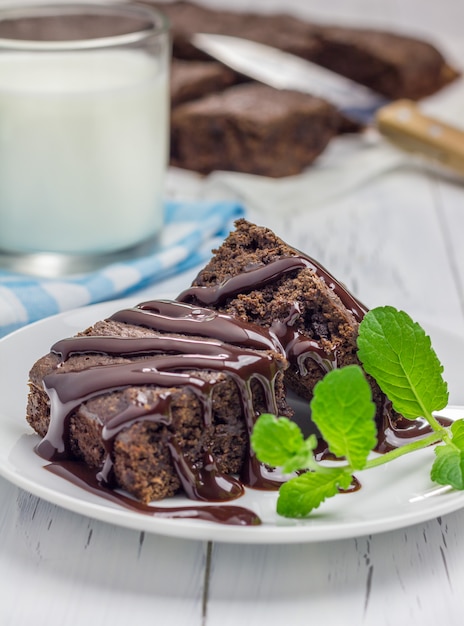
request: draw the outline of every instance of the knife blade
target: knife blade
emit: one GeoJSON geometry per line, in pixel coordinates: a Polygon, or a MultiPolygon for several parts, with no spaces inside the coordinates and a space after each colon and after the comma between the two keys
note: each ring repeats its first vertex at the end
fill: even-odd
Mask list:
{"type": "Polygon", "coordinates": [[[368,127],[373,127],[398,147],[408,152],[419,154],[464,175],[464,131],[424,114],[415,102],[404,99],[392,101],[364,86],[323,67],[292,54],[264,44],[234,36],[205,33],[195,33],[191,40],[195,47],[242,74],[278,89],[288,89],[303,92],[326,100],[334,105],[344,114],[368,127]]]}

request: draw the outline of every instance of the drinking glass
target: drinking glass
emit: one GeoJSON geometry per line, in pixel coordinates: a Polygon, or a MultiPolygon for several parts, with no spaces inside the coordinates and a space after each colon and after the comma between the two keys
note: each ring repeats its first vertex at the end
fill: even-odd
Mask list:
{"type": "Polygon", "coordinates": [[[169,120],[169,74],[170,44],[168,23],[163,14],[147,6],[85,3],[79,4],[24,6],[0,9],[0,266],[32,274],[57,275],[88,270],[116,260],[143,254],[156,244],[163,222],[163,188],[168,156],[169,120]]]}

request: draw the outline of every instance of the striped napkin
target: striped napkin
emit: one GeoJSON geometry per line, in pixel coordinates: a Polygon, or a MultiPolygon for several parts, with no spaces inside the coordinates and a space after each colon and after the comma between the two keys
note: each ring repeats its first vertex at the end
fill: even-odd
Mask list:
{"type": "Polygon", "coordinates": [[[38,278],[0,270],[0,337],[27,324],[54,314],[78,307],[125,296],[152,283],[160,281],[203,263],[210,257],[212,248],[217,246],[228,234],[233,227],[233,221],[244,215],[244,209],[239,203],[232,201],[191,201],[168,200],[165,205],[165,226],[160,247],[156,252],[144,257],[112,264],[90,273],[57,279],[38,278]]]}

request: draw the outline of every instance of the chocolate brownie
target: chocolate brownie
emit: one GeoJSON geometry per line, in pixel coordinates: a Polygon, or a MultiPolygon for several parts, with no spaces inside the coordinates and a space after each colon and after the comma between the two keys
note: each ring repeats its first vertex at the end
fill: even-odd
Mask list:
{"type": "MultiPolygon", "coordinates": [[[[357,355],[357,339],[359,324],[367,310],[349,291],[313,259],[288,245],[267,228],[258,226],[241,219],[236,224],[236,228],[214,253],[210,261],[200,272],[191,286],[178,296],[179,301],[210,307],[243,320],[269,329],[280,339],[290,365],[284,375],[286,385],[302,397],[311,399],[314,386],[331,369],[351,364],[360,364],[357,355]]],[[[383,433],[385,423],[397,419],[389,403],[373,380],[369,378],[377,408],[377,423],[383,433]]]]}
{"type": "Polygon", "coordinates": [[[459,72],[448,64],[440,52],[432,45],[419,39],[398,34],[378,30],[337,27],[326,27],[319,30],[318,37],[321,44],[310,59],[315,62],[369,87],[391,99],[407,98],[417,100],[433,94],[454,80],[459,76],[459,72]]]}
{"type": "Polygon", "coordinates": [[[280,91],[257,83],[244,83],[184,104],[174,108],[171,118],[171,161],[172,165],[206,174],[214,170],[229,170],[273,177],[282,177],[296,174],[314,161],[340,129],[341,117],[333,106],[322,100],[305,94],[284,90],[280,91]]]}
{"type": "Polygon", "coordinates": [[[247,12],[224,11],[186,2],[158,3],[145,0],[150,4],[155,4],[168,16],[172,27],[174,56],[187,59],[203,59],[205,55],[193,47],[190,41],[192,34],[198,32],[218,33],[243,37],[280,48],[327,67],[367,86],[392,99],[403,98],[417,99],[433,94],[452,81],[460,74],[450,66],[440,51],[432,44],[413,36],[367,28],[356,28],[311,22],[286,14],[259,14],[247,12]]]}
{"type": "Polygon", "coordinates": [[[171,65],[171,80],[170,84],[171,96],[171,106],[174,107],[184,102],[199,98],[207,94],[220,91],[240,81],[240,77],[230,69],[219,63],[207,61],[184,61],[177,59],[173,59],[171,65]]]}
{"type": "Polygon", "coordinates": [[[285,400],[282,373],[287,363],[275,339],[267,331],[211,310],[169,301],[152,301],[116,313],[74,337],[57,342],[31,369],[27,413],[27,421],[42,438],[37,453],[52,462],[78,460],[92,468],[99,481],[108,486],[122,488],[143,502],[162,499],[182,489],[192,499],[217,501],[235,498],[243,492],[242,483],[231,474],[239,474],[244,484],[266,486],[269,481],[263,467],[250,452],[249,437],[256,416],[263,412],[291,415],[285,400]]]}

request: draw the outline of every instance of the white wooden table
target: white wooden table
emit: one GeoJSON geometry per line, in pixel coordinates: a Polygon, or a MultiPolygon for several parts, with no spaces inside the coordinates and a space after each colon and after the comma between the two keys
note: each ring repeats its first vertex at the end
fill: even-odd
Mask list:
{"type": "MultiPolygon", "coordinates": [[[[122,528],[77,515],[43,501],[0,479],[0,622],[1,626],[78,626],[86,624],[105,626],[158,624],[162,626],[305,626],[309,624],[394,626],[462,625],[464,618],[464,510],[399,531],[330,542],[289,545],[235,545],[169,538],[122,528]]],[[[249,214],[250,218],[273,227],[283,238],[317,258],[350,287],[369,307],[387,303],[407,310],[413,317],[464,335],[464,185],[424,170],[404,168],[378,177],[347,196],[299,215],[249,214]]],[[[421,0],[334,0],[330,2],[287,0],[286,9],[322,18],[359,19],[428,34],[447,45],[460,36],[464,17],[464,5],[458,1],[425,2],[421,0]]],[[[253,8],[283,8],[282,0],[253,2],[253,8]]],[[[455,393],[464,397],[464,375],[462,389],[455,387],[455,393]]],[[[247,6],[247,1],[234,2],[237,8],[247,6]]],[[[156,287],[143,293],[156,296],[156,287]]]]}

